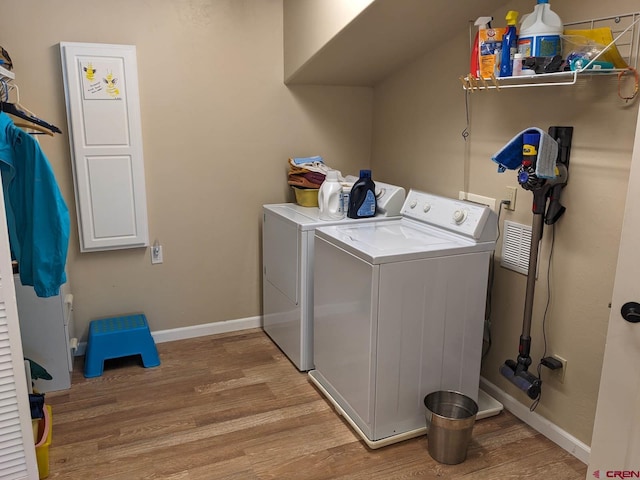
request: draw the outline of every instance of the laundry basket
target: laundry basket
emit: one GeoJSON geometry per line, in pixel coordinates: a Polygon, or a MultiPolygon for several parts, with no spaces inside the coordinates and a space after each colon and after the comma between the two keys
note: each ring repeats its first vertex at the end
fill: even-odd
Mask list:
{"type": "Polygon", "coordinates": [[[453,391],[436,391],[426,396],[424,400],[427,411],[426,417],[427,425],[428,450],[431,457],[441,463],[450,465],[461,463],[466,459],[468,446],[471,438],[473,428],[478,410],[478,405],[474,400],[461,393],[453,391]]]}
{"type": "Polygon", "coordinates": [[[306,207],[318,207],[318,195],[319,189],[304,188],[300,188],[293,186],[293,189],[295,193],[296,203],[299,205],[306,207]]]}

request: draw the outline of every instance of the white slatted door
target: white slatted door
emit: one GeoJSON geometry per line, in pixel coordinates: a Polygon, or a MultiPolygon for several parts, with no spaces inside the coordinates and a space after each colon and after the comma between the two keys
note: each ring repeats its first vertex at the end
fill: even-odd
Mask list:
{"type": "Polygon", "coordinates": [[[86,252],[148,246],[147,214],[136,55],[136,46],[76,43],[60,43],[67,110],[67,116],[72,157],[81,251],[86,252]]]}
{"type": "Polygon", "coordinates": [[[0,476],[0,480],[29,479],[38,479],[37,464],[31,422],[28,394],[19,326],[11,262],[3,196],[0,194],[0,476]]]}

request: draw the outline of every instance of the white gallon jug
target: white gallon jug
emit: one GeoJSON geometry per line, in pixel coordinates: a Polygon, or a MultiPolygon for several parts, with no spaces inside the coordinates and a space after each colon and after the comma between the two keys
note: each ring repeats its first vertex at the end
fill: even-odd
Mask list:
{"type": "Polygon", "coordinates": [[[338,177],[338,172],[334,170],[327,171],[326,177],[319,190],[318,194],[319,218],[326,221],[333,220],[339,220],[345,217],[342,201],[342,187],[338,177]]]}
{"type": "Polygon", "coordinates": [[[563,24],[559,16],[550,9],[549,0],[538,0],[533,12],[523,18],[518,37],[518,53],[522,53],[524,57],[551,57],[561,54],[560,36],[563,32],[563,24]]]}

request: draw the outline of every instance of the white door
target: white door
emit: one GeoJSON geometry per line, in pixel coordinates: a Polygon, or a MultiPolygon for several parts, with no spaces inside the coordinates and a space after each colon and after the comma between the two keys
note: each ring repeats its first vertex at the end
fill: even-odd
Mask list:
{"type": "Polygon", "coordinates": [[[29,480],[38,478],[38,472],[29,404],[27,380],[25,372],[10,254],[8,232],[5,217],[5,206],[2,194],[0,194],[0,479],[29,480]]]}
{"type": "Polygon", "coordinates": [[[69,133],[72,157],[81,252],[141,247],[148,246],[148,235],[146,201],[136,55],[136,46],[74,43],[62,42],[61,51],[69,133]]]}
{"type": "MultiPolygon", "coordinates": [[[[620,478],[640,478],[640,323],[633,323],[622,318],[621,309],[630,302],[640,303],[640,250],[640,118],[639,114],[636,132],[619,254],[599,394],[587,478],[610,478],[617,475],[628,475],[620,478]]],[[[640,306],[626,316],[632,320],[640,320],[640,306]]]]}

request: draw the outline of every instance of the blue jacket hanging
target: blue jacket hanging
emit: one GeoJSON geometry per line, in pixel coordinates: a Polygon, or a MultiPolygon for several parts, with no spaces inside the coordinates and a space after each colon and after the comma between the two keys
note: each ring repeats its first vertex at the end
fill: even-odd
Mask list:
{"type": "Polygon", "coordinates": [[[37,142],[28,134],[15,126],[7,115],[0,112],[0,167],[11,251],[13,256],[19,263],[20,279],[23,285],[32,285],[38,297],[46,297],[58,295],[60,286],[66,282],[65,268],[68,246],[70,221],[67,207],[59,190],[52,168],[37,142]]]}

